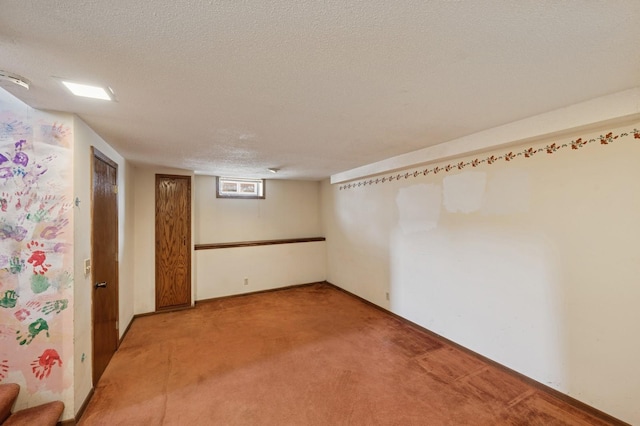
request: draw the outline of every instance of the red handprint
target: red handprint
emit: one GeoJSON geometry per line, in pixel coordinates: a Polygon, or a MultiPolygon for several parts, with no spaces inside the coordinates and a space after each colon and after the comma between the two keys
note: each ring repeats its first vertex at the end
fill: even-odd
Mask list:
{"type": "Polygon", "coordinates": [[[26,306],[33,309],[38,310],[41,308],[42,304],[42,303],[36,300],[32,300],[28,302],[27,302],[26,306]]]}
{"type": "Polygon", "coordinates": [[[23,321],[27,319],[30,315],[32,313],[28,310],[23,308],[21,309],[20,309],[14,313],[15,318],[22,322],[23,321]]]}
{"type": "Polygon", "coordinates": [[[29,212],[32,205],[37,198],[38,197],[34,194],[32,194],[27,200],[26,204],[24,208],[25,211],[29,212]]]}
{"type": "Polygon", "coordinates": [[[56,350],[52,349],[46,349],[43,354],[31,363],[32,371],[37,379],[41,380],[49,376],[51,372],[53,366],[57,363],[61,368],[62,364],[62,360],[56,350]]]}
{"type": "Polygon", "coordinates": [[[38,274],[43,275],[48,269],[52,265],[48,264],[45,264],[46,260],[46,255],[44,251],[39,249],[45,247],[41,245],[36,241],[31,241],[31,243],[28,243],[27,246],[32,252],[32,253],[27,262],[32,264],[34,274],[38,274]]]}
{"type": "Polygon", "coordinates": [[[2,359],[4,360],[0,360],[0,381],[1,381],[7,376],[9,368],[8,360],[6,359],[2,359]]]}

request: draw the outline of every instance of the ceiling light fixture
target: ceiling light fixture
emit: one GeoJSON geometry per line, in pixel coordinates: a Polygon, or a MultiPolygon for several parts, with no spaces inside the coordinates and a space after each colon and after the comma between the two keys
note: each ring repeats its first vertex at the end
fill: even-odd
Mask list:
{"type": "Polygon", "coordinates": [[[61,81],[73,94],[77,96],[103,100],[113,100],[113,93],[110,88],[108,90],[103,87],[98,86],[94,86],[82,84],[66,81],[61,81]]]}
{"type": "Polygon", "coordinates": [[[268,171],[275,174],[276,173],[280,170],[277,168],[269,168],[268,171]]]}
{"type": "Polygon", "coordinates": [[[30,82],[24,78],[18,75],[2,70],[0,70],[0,80],[4,80],[9,81],[22,87],[23,87],[28,90],[30,85],[30,82]]]}

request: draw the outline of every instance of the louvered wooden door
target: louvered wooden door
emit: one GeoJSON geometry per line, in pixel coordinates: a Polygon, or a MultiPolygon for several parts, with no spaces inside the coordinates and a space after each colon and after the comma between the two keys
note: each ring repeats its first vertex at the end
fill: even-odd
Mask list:
{"type": "Polygon", "coordinates": [[[156,301],[156,311],[180,308],[190,306],[191,302],[191,178],[187,176],[163,175],[156,175],[156,301]]]}

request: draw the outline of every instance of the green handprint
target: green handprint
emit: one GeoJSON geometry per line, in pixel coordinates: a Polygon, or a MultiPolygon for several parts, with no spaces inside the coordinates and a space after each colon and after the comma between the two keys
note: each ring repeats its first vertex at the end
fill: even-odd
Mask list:
{"type": "Polygon", "coordinates": [[[17,335],[16,340],[18,340],[20,345],[30,344],[38,334],[45,330],[47,337],[49,337],[49,329],[48,325],[46,321],[42,319],[38,319],[28,326],[28,333],[26,337],[22,336],[21,332],[19,331],[16,332],[17,335]]]}
{"type": "Polygon", "coordinates": [[[0,300],[0,307],[5,308],[13,308],[16,306],[17,300],[17,296],[15,291],[13,290],[8,290],[0,300]]]}
{"type": "Polygon", "coordinates": [[[58,276],[52,284],[55,288],[62,289],[70,288],[72,283],[73,283],[73,276],[67,271],[62,271],[58,276]]]}
{"type": "Polygon", "coordinates": [[[21,273],[25,265],[25,261],[16,256],[17,257],[12,257],[9,261],[9,272],[14,275],[17,274],[21,273]]]}
{"type": "Polygon", "coordinates": [[[41,293],[47,290],[51,286],[50,282],[46,276],[37,274],[31,275],[31,288],[34,293],[37,294],[41,293]]]}
{"type": "Polygon", "coordinates": [[[41,222],[47,219],[48,213],[46,210],[42,209],[38,209],[35,213],[28,213],[26,217],[27,219],[37,223],[41,222]]]}
{"type": "Polygon", "coordinates": [[[41,312],[45,314],[55,313],[57,314],[68,307],[68,299],[62,299],[60,300],[50,301],[46,302],[42,308],[41,307],[41,312]]]}

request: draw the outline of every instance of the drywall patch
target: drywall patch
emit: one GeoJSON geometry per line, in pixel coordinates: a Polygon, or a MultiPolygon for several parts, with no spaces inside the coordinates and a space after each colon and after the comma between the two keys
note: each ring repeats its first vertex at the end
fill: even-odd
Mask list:
{"type": "Polygon", "coordinates": [[[531,188],[529,172],[516,168],[506,168],[491,175],[487,183],[487,187],[486,192],[481,210],[482,214],[495,214],[502,215],[528,212],[530,208],[531,188]]]}
{"type": "Polygon", "coordinates": [[[458,212],[465,213],[469,213],[477,211],[482,207],[486,184],[486,172],[464,172],[459,174],[447,176],[443,179],[444,206],[447,211],[453,213],[458,212]]]}
{"type": "Polygon", "coordinates": [[[400,189],[396,199],[400,229],[405,234],[427,231],[436,228],[439,220],[441,207],[442,193],[440,185],[434,184],[420,184],[400,189]]]}

